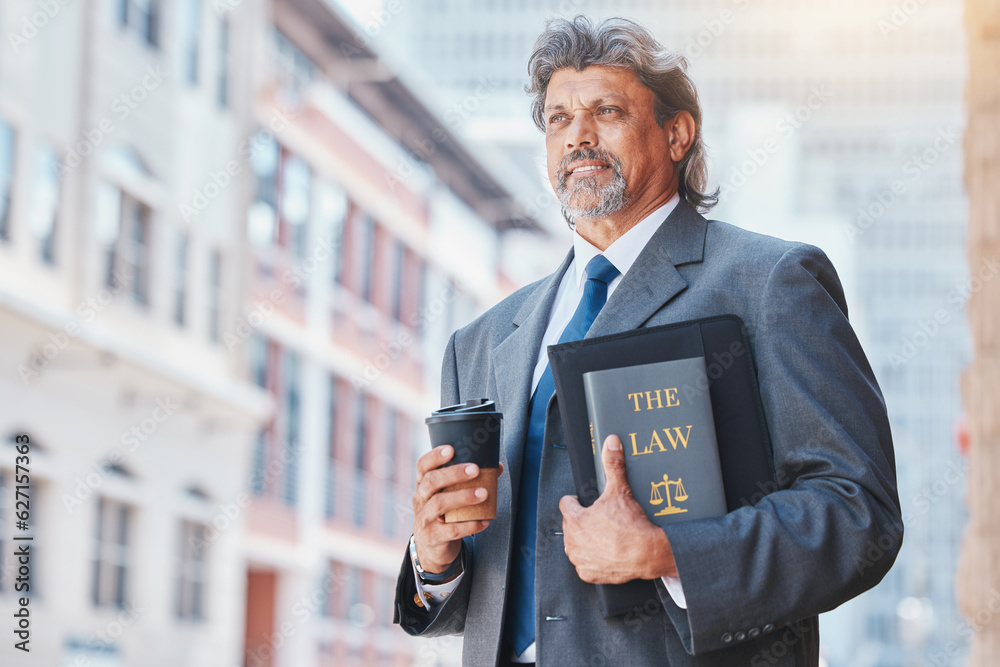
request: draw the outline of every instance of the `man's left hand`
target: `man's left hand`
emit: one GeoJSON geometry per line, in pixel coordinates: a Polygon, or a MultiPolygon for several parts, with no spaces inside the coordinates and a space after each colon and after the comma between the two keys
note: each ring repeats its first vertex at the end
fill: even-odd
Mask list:
{"type": "Polygon", "coordinates": [[[562,514],[565,551],[583,581],[594,584],[619,584],[635,579],[654,579],[661,576],[678,576],[669,542],[664,531],[648,520],[643,510],[635,500],[627,483],[622,445],[618,436],[612,435],[605,440],[602,452],[602,461],[607,482],[604,491],[591,507],[583,508],[575,496],[565,496],[560,500],[559,507],[562,514]]]}

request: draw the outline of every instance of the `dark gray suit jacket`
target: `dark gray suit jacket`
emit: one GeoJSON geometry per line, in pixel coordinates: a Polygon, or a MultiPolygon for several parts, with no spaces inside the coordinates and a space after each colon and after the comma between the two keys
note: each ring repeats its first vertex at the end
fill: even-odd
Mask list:
{"type": "Polygon", "coordinates": [[[504,414],[502,460],[505,467],[498,493],[498,518],[483,532],[467,539],[466,573],[452,597],[429,612],[413,604],[414,582],[408,555],[404,560],[397,585],[396,620],[409,634],[425,636],[464,634],[464,665],[480,667],[496,664],[501,644],[507,581],[512,557],[536,557],[536,650],[539,665],[801,666],[818,664],[818,616],[877,584],[892,565],[901,543],[902,529],[890,432],[884,403],[871,368],[848,321],[843,292],[834,268],[820,249],[749,232],[719,221],[707,221],[682,200],[649,241],[594,323],[587,337],[723,314],[737,314],[747,325],[774,452],[775,476],[780,489],[720,518],[680,522],[666,528],[687,600],[687,611],[677,607],[658,580],[656,598],[627,616],[605,620],[599,613],[594,586],[581,581],[563,551],[559,498],[575,491],[555,396],[549,404],[541,465],[536,554],[512,554],[512,528],[527,425],[532,372],[560,280],[572,258],[572,250],[554,274],[515,293],[451,337],[443,363],[442,405],[485,396],[496,401],[504,414]]]}

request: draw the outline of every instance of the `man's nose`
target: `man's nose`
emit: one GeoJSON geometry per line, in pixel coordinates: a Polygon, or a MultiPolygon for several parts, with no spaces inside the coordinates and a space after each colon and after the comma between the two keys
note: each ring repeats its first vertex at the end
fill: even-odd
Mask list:
{"type": "Polygon", "coordinates": [[[572,149],[587,146],[592,148],[598,146],[598,138],[596,122],[591,114],[582,112],[574,115],[566,137],[567,143],[567,148],[572,149]]]}

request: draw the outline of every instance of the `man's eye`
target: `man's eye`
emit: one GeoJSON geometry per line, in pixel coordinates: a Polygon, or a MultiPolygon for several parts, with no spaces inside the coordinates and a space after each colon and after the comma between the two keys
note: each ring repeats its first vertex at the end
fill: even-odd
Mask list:
{"type": "Polygon", "coordinates": [[[566,116],[563,114],[555,114],[549,118],[549,124],[553,124],[561,122],[565,120],[566,116]]]}
{"type": "Polygon", "coordinates": [[[611,114],[617,112],[617,109],[610,107],[601,107],[598,111],[599,114],[606,115],[611,114]]]}

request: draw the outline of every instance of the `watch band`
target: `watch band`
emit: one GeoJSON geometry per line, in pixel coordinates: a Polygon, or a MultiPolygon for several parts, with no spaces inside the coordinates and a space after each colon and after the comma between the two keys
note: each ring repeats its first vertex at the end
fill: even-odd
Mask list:
{"type": "Polygon", "coordinates": [[[463,540],[459,554],[448,568],[443,573],[430,573],[425,571],[422,567],[417,556],[414,537],[412,534],[409,543],[410,557],[415,567],[422,582],[434,585],[444,583],[449,579],[455,575],[462,563],[465,549],[463,540]]]}

